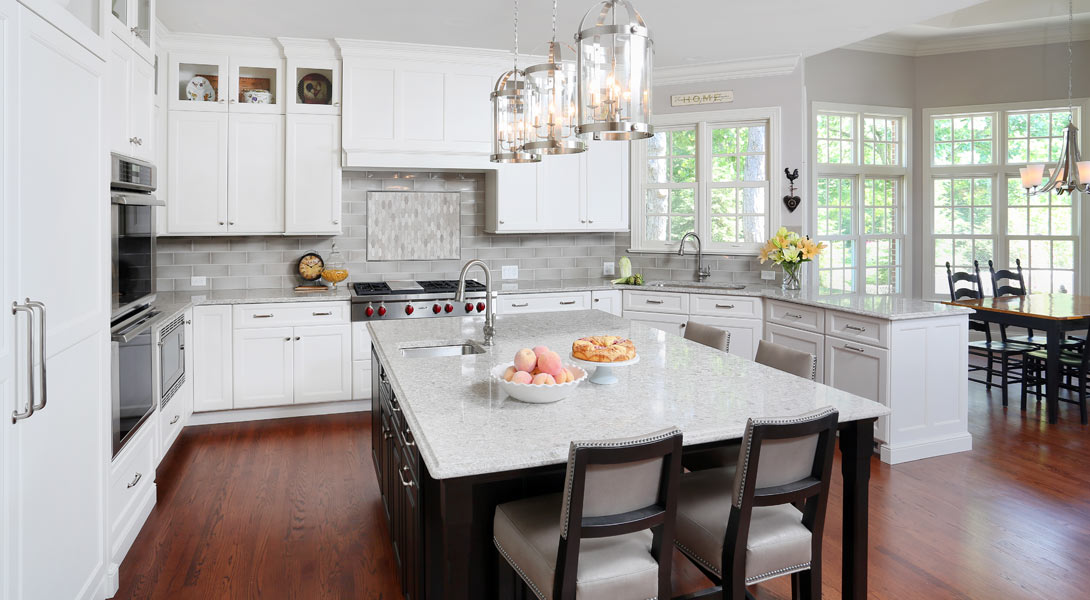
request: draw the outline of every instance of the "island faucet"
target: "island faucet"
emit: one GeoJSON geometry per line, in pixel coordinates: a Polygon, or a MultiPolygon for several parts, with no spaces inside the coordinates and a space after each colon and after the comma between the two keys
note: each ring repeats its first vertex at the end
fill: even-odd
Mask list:
{"type": "Polygon", "coordinates": [[[702,282],[710,276],[710,267],[703,266],[702,244],[698,235],[694,232],[690,232],[685,234],[681,240],[678,252],[679,256],[685,256],[685,242],[690,236],[695,239],[697,247],[697,272],[696,276],[698,281],[702,282]]]}
{"type": "Polygon", "coordinates": [[[465,284],[468,271],[475,266],[479,266],[483,271],[485,276],[486,296],[486,305],[485,322],[483,330],[484,336],[484,345],[489,346],[493,345],[493,339],[495,332],[494,324],[495,314],[495,309],[490,271],[486,263],[478,259],[474,259],[467,262],[463,267],[459,276],[458,286],[455,297],[455,302],[460,303],[465,302],[465,284]]]}

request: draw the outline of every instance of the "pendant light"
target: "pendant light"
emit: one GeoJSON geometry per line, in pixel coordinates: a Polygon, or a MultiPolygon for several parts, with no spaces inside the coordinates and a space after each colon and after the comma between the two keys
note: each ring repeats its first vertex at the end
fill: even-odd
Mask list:
{"type": "Polygon", "coordinates": [[[557,0],[553,0],[552,37],[548,45],[548,58],[546,62],[525,69],[526,77],[530,90],[531,135],[524,147],[528,151],[551,155],[580,153],[586,151],[586,144],[576,134],[576,117],[577,73],[575,64],[563,62],[563,45],[557,41],[557,0]]]}
{"type": "Polygon", "coordinates": [[[1044,176],[1044,164],[1031,164],[1020,169],[1022,185],[1032,195],[1054,191],[1060,195],[1076,191],[1087,193],[1090,189],[1090,161],[1081,161],[1078,139],[1078,129],[1074,123],[1074,113],[1072,99],[1073,52],[1072,48],[1073,2],[1069,0],[1068,39],[1067,45],[1068,57],[1068,101],[1071,120],[1064,130],[1064,137],[1061,155],[1051,173],[1049,182],[1042,187],[1038,188],[1044,176]]]}
{"type": "Polygon", "coordinates": [[[514,0],[514,54],[513,69],[502,74],[497,81],[490,96],[493,109],[493,151],[490,157],[490,162],[505,163],[532,163],[541,162],[541,154],[527,151],[524,146],[530,133],[529,112],[529,88],[526,81],[525,73],[518,68],[518,0],[514,0]]]}
{"type": "Polygon", "coordinates": [[[576,35],[578,75],[578,134],[604,140],[633,140],[651,137],[654,133],[651,123],[651,86],[653,47],[649,31],[640,15],[628,0],[602,0],[585,14],[576,35]]]}

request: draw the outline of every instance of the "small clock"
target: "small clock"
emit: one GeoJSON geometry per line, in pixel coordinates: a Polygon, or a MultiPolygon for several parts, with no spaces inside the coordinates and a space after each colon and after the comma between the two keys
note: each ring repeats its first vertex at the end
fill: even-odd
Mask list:
{"type": "Polygon", "coordinates": [[[299,274],[305,281],[316,281],[321,278],[324,267],[324,261],[321,256],[312,251],[303,255],[299,260],[297,268],[299,274]]]}

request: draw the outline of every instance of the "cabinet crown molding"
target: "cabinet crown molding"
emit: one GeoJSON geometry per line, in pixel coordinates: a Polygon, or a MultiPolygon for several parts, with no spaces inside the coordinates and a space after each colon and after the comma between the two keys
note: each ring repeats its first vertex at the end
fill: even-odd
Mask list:
{"type": "Polygon", "coordinates": [[[320,39],[285,37],[277,37],[276,41],[282,49],[284,58],[293,59],[336,59],[340,57],[338,46],[332,39],[320,39]]]}
{"type": "MultiPolygon", "coordinates": [[[[403,60],[425,60],[433,62],[472,63],[505,66],[511,61],[511,52],[504,50],[462,47],[400,42],[392,42],[335,38],[334,43],[340,48],[341,56],[345,58],[351,57],[384,58],[403,60]]],[[[520,56],[524,61],[529,59],[520,56]]]]}
{"type": "Polygon", "coordinates": [[[786,75],[794,72],[800,59],[799,55],[786,55],[724,61],[691,65],[659,67],[654,70],[654,82],[655,86],[703,82],[745,78],[786,75]]]}

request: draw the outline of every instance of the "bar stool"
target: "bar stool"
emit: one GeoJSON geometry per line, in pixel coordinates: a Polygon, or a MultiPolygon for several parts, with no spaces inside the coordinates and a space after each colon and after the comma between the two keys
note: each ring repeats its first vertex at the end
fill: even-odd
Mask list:
{"type": "Polygon", "coordinates": [[[494,515],[494,542],[499,552],[499,580],[501,597],[512,597],[514,590],[507,584],[521,581],[538,599],[624,599],[671,598],[670,577],[678,486],[681,470],[682,433],[673,428],[634,438],[571,443],[563,493],[529,498],[498,505],[494,515]]]}
{"type": "Polygon", "coordinates": [[[834,408],[827,407],[796,417],[749,420],[742,443],[743,450],[736,465],[682,475],[678,504],[676,545],[689,560],[717,585],[693,596],[700,597],[721,591],[724,599],[741,600],[746,598],[745,586],[791,574],[794,598],[821,598],[821,546],[832,466],[833,450],[838,414],[834,408]]]}
{"type": "Polygon", "coordinates": [[[729,352],[730,337],[730,333],[724,330],[714,327],[692,321],[688,321],[685,325],[685,329],[684,338],[725,352],[729,352]]]}

